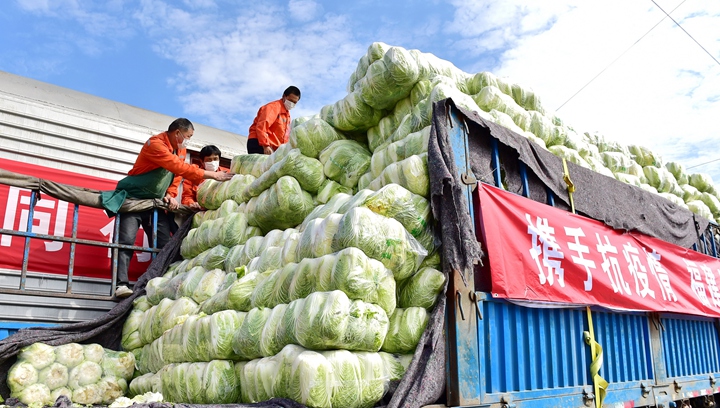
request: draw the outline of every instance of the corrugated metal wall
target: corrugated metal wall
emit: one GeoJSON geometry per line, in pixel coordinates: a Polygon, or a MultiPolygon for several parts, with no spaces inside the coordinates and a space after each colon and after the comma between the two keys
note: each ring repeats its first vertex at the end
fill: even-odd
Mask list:
{"type": "MultiPolygon", "coordinates": [[[[115,180],[122,178],[131,167],[142,145],[151,135],[164,131],[175,118],[112,101],[3,72],[0,72],[0,157],[21,162],[30,163],[115,180]]],[[[246,152],[246,137],[195,123],[196,131],[189,148],[198,151],[203,145],[214,144],[219,147],[226,158],[246,152]]]]}

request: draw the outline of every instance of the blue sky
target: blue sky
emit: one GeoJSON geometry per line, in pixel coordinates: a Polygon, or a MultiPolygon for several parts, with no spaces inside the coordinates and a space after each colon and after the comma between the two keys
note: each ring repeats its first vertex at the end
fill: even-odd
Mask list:
{"type": "MultiPolygon", "coordinates": [[[[277,98],[288,84],[300,86],[304,95],[293,116],[312,114],[345,96],[348,77],[373,40],[432,53],[469,73],[489,71],[534,89],[548,109],[554,110],[652,28],[656,27],[556,113],[578,131],[598,132],[613,140],[646,145],[668,160],[677,160],[689,166],[720,158],[716,119],[720,114],[720,66],[659,10],[665,8],[716,60],[720,58],[720,2],[713,0],[626,0],[462,1],[458,0],[352,1],[293,0],[285,1],[165,0],[21,0],[5,2],[0,13],[0,70],[24,76],[173,116],[185,116],[197,122],[245,135],[258,106],[277,98]]],[[[691,170],[710,173],[720,183],[720,161],[691,170]]]]}

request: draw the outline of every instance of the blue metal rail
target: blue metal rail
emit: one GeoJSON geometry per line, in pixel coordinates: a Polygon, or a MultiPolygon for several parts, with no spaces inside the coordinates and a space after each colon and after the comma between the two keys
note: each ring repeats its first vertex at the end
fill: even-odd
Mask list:
{"type": "Polygon", "coordinates": [[[80,205],[74,203],[71,237],[67,237],[44,234],[33,232],[33,223],[35,215],[35,209],[39,193],[32,190],[29,206],[26,231],[21,231],[5,229],[0,229],[0,235],[10,235],[24,238],[24,245],[19,285],[17,289],[9,288],[0,288],[0,294],[17,294],[37,296],[46,296],[51,293],[53,297],[66,297],[70,298],[104,300],[112,299],[114,295],[114,290],[117,281],[118,251],[122,249],[151,253],[154,258],[159,251],[157,247],[157,208],[153,214],[153,229],[151,233],[151,247],[118,244],[121,213],[115,216],[113,242],[97,241],[77,238],[80,205]],[[68,261],[68,268],[66,278],[66,288],[65,292],[50,291],[26,288],[30,256],[30,247],[31,239],[37,239],[70,243],[70,253],[68,261]],[[112,257],[110,274],[111,278],[111,286],[110,293],[96,295],[92,294],[74,293],[73,288],[75,257],[77,245],[104,247],[112,249],[112,257]]]}
{"type": "MultiPolygon", "coordinates": [[[[589,367],[591,360],[589,347],[584,343],[583,332],[589,328],[585,308],[550,308],[530,303],[516,303],[494,298],[488,293],[475,291],[475,284],[486,270],[477,267],[467,275],[467,287],[456,270],[449,281],[447,324],[448,365],[447,398],[448,406],[466,406],[508,408],[594,407],[596,403],[589,367]],[[468,305],[468,299],[475,302],[474,307],[468,305]],[[467,318],[473,311],[476,318],[467,318]]],[[[720,392],[717,382],[720,377],[720,320],[694,316],[620,312],[592,309],[592,317],[596,340],[603,348],[603,365],[599,374],[609,382],[603,407],[675,406],[676,401],[720,392]]],[[[472,215],[472,175],[468,161],[468,132],[463,117],[451,110],[449,129],[460,177],[467,185],[466,194],[472,215]]],[[[695,250],[717,257],[719,248],[714,237],[719,232],[717,225],[712,224],[699,237],[695,250]]],[[[490,137],[492,175],[496,186],[502,187],[501,160],[497,139],[490,137]]],[[[529,198],[530,190],[526,165],[518,162],[518,171],[522,184],[522,195],[529,198]]],[[[551,190],[546,188],[547,204],[555,206],[555,198],[551,190]]]]}

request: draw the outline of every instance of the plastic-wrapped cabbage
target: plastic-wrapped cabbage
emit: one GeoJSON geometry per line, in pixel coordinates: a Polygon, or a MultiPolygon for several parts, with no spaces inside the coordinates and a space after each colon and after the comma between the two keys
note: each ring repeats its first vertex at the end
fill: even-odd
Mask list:
{"type": "Polygon", "coordinates": [[[332,245],[333,239],[339,227],[340,222],[343,216],[342,214],[331,214],[324,218],[317,218],[309,222],[300,236],[296,248],[296,254],[295,259],[314,258],[329,254],[333,252],[332,245]]]}
{"type": "Polygon", "coordinates": [[[257,284],[268,276],[254,272],[250,272],[232,283],[229,288],[222,290],[202,304],[200,310],[201,312],[209,315],[224,310],[230,310],[247,311],[251,309],[251,296],[257,284]]]}
{"type": "Polygon", "coordinates": [[[247,313],[230,310],[218,312],[209,316],[192,316],[181,326],[176,326],[163,335],[163,356],[166,362],[170,363],[183,362],[192,362],[231,359],[239,357],[233,351],[232,344],[235,333],[239,330],[247,313]]]}
{"type": "Polygon", "coordinates": [[[529,128],[527,130],[543,140],[548,148],[552,146],[559,145],[572,144],[568,139],[567,129],[555,125],[552,120],[535,111],[528,112],[530,120],[529,128]]]}
{"type": "Polygon", "coordinates": [[[619,152],[605,151],[600,153],[606,167],[614,173],[621,173],[632,174],[629,172],[634,162],[630,157],[619,152]]]}
{"type": "MultiPolygon", "coordinates": [[[[307,406],[320,407],[332,407],[332,398],[331,400],[334,379],[332,366],[322,354],[309,350],[305,350],[296,355],[292,361],[283,361],[283,372],[279,375],[287,378],[280,380],[287,383],[287,388],[282,391],[288,397],[307,406]]],[[[280,391],[280,386],[275,388],[280,391]]]]}
{"type": "Polygon", "coordinates": [[[604,175],[608,177],[615,178],[615,176],[610,169],[605,166],[601,159],[598,159],[592,156],[589,156],[585,158],[591,169],[596,172],[604,175]]]}
{"type": "Polygon", "coordinates": [[[164,359],[163,354],[163,338],[161,337],[156,340],[144,346],[138,357],[136,354],[136,367],[138,374],[144,374],[152,372],[158,372],[167,364],[164,359]]]}
{"type": "Polygon", "coordinates": [[[302,189],[315,194],[325,180],[322,164],[316,159],[303,155],[299,149],[293,149],[281,160],[273,165],[269,170],[264,173],[248,186],[241,194],[240,199],[243,203],[253,197],[256,197],[276,183],[281,176],[291,176],[296,179],[302,189]]]}
{"type": "MultiPolygon", "coordinates": [[[[231,162],[230,170],[232,173],[244,175],[251,175],[255,177],[259,177],[261,173],[257,173],[253,171],[256,167],[258,163],[263,163],[270,158],[266,155],[250,154],[234,156],[231,162]]],[[[200,188],[198,188],[198,195],[200,192],[200,188]]]]}
{"type": "Polygon", "coordinates": [[[198,202],[203,208],[210,209],[215,209],[214,202],[213,198],[219,185],[219,181],[209,179],[203,181],[198,187],[196,197],[198,202]]]}
{"type": "Polygon", "coordinates": [[[55,362],[56,356],[54,347],[43,343],[34,343],[31,345],[23,348],[18,356],[18,361],[24,361],[30,363],[35,369],[40,370],[50,365],[55,362]]]}
{"type": "Polygon", "coordinates": [[[335,141],[344,139],[344,137],[325,121],[316,116],[303,123],[293,127],[290,133],[289,142],[293,148],[298,148],[303,155],[312,158],[317,158],[320,152],[324,149],[331,143],[335,141]]]}
{"type": "Polygon", "coordinates": [[[714,185],[712,179],[710,175],[705,173],[694,173],[689,176],[688,184],[689,184],[696,188],[702,192],[710,192],[714,190],[714,185]]]}
{"type": "Polygon", "coordinates": [[[662,159],[660,156],[654,153],[647,148],[643,146],[635,145],[628,145],[627,147],[631,154],[631,157],[640,165],[644,167],[649,166],[659,167],[663,166],[662,159]]]}
{"type": "Polygon", "coordinates": [[[639,187],[646,191],[656,194],[658,194],[658,190],[654,187],[648,184],[642,183],[639,187]]]}
{"type": "Polygon", "coordinates": [[[84,359],[88,361],[94,362],[99,364],[102,360],[105,352],[104,348],[98,344],[87,344],[83,346],[84,359]]]}
{"type": "Polygon", "coordinates": [[[76,390],[82,386],[97,383],[102,376],[103,370],[100,364],[90,361],[85,361],[69,371],[68,384],[69,388],[76,390]]]}
{"type": "Polygon", "coordinates": [[[48,406],[52,405],[55,401],[51,399],[51,391],[46,385],[37,383],[38,384],[33,384],[16,393],[11,394],[11,396],[15,397],[21,402],[27,405],[32,405],[40,404],[43,406],[47,405],[48,406]]]}
{"type": "Polygon", "coordinates": [[[673,194],[660,192],[659,195],[663,197],[677,205],[685,208],[687,207],[683,199],[673,194]]]}
{"type": "Polygon", "coordinates": [[[323,166],[324,174],[329,178],[348,188],[354,188],[357,184],[359,177],[366,172],[370,165],[371,153],[359,143],[353,140],[340,140],[332,143],[320,153],[319,159],[323,166]]]}
{"type": "Polygon", "coordinates": [[[344,193],[338,193],[331,198],[325,205],[320,205],[314,208],[312,212],[308,214],[298,229],[300,231],[304,231],[313,219],[324,218],[333,213],[340,213],[339,208],[353,199],[352,195],[344,193]]]}
{"type": "Polygon", "coordinates": [[[720,216],[720,202],[716,196],[706,192],[703,192],[700,200],[707,205],[714,217],[720,216]]]}
{"type": "Polygon", "coordinates": [[[243,266],[239,261],[243,254],[244,249],[244,245],[238,245],[231,247],[225,259],[224,267],[224,271],[228,274],[232,274],[236,273],[235,268],[243,266]]]}
{"type": "Polygon", "coordinates": [[[711,211],[708,207],[703,201],[699,200],[695,200],[693,201],[685,202],[689,210],[698,215],[711,220],[713,219],[713,215],[711,211]]]}
{"type": "Polygon", "coordinates": [[[380,146],[375,150],[372,156],[370,168],[373,177],[379,176],[386,167],[395,162],[403,160],[411,156],[421,154],[427,152],[430,131],[430,127],[426,126],[420,131],[411,133],[404,138],[389,144],[380,146]]]}
{"type": "Polygon", "coordinates": [[[369,189],[369,186],[375,178],[372,174],[371,172],[368,172],[363,175],[362,175],[358,181],[358,184],[357,189],[360,190],[369,189]]]}
{"type": "Polygon", "coordinates": [[[96,384],[100,391],[100,403],[107,405],[110,404],[117,399],[124,396],[128,389],[127,380],[120,378],[109,376],[103,378],[96,384]]]}
{"type": "Polygon", "coordinates": [[[33,365],[18,358],[18,362],[14,364],[8,372],[7,383],[12,393],[16,394],[38,382],[39,376],[38,370],[33,367],[33,365]]]}
{"type": "Polygon", "coordinates": [[[187,316],[197,313],[198,309],[198,304],[191,299],[186,297],[182,297],[176,300],[172,300],[168,298],[162,300],[159,304],[148,311],[145,320],[140,324],[139,331],[140,337],[144,344],[148,344],[161,336],[163,332],[177,325],[182,323],[187,316]]]}
{"type": "Polygon", "coordinates": [[[135,369],[135,358],[133,354],[129,352],[119,351],[105,350],[105,353],[101,362],[101,366],[103,371],[103,376],[121,378],[127,381],[131,380],[135,369]]]}
{"type": "Polygon", "coordinates": [[[247,210],[249,224],[257,226],[265,232],[275,229],[285,229],[298,226],[314,207],[312,196],[301,188],[297,181],[292,176],[283,176],[271,187],[249,201],[247,210]]]}
{"type": "MultiPolygon", "coordinates": [[[[352,247],[341,250],[334,255],[334,262],[328,290],[340,290],[347,294],[350,299],[355,299],[379,305],[385,311],[388,316],[392,314],[396,306],[396,284],[391,271],[386,268],[381,262],[370,258],[361,250],[352,247]]],[[[302,294],[297,292],[301,286],[298,280],[305,278],[298,275],[293,281],[290,288],[291,298],[300,298],[302,294]]]]}
{"type": "Polygon", "coordinates": [[[161,384],[161,373],[147,373],[133,379],[129,386],[128,396],[133,397],[138,395],[142,395],[149,392],[158,393],[162,393],[161,384]]]}
{"type": "Polygon", "coordinates": [[[426,267],[421,269],[413,276],[400,283],[398,290],[398,306],[402,308],[417,307],[428,309],[433,307],[437,299],[438,295],[442,290],[445,284],[445,277],[443,273],[433,268],[426,267]]]}
{"type": "Polygon", "coordinates": [[[688,184],[689,180],[688,175],[686,174],[684,166],[680,163],[672,161],[665,163],[665,168],[673,174],[673,175],[680,185],[688,184]]]}
{"type": "Polygon", "coordinates": [[[215,295],[221,288],[226,279],[226,275],[221,269],[214,269],[206,272],[202,277],[195,288],[192,293],[189,294],[189,297],[199,304],[215,295]]]}
{"type": "Polygon", "coordinates": [[[333,105],[328,105],[321,110],[321,118],[340,131],[364,131],[378,124],[383,115],[381,111],[373,108],[364,101],[359,90],[355,90],[333,105]]]}
{"type": "Polygon", "coordinates": [[[264,272],[281,268],[283,266],[282,255],[282,247],[273,246],[264,250],[261,256],[255,258],[248,264],[247,269],[250,271],[264,272]]]}
{"type": "Polygon", "coordinates": [[[435,247],[434,242],[434,234],[432,226],[433,221],[429,201],[420,195],[414,194],[401,186],[397,184],[388,184],[371,195],[361,204],[376,213],[396,220],[400,222],[410,234],[418,240],[428,252],[432,252],[435,247]]]}
{"type": "MultiPolygon", "coordinates": [[[[72,368],[83,362],[84,358],[84,349],[82,345],[75,343],[69,343],[55,347],[56,362],[65,366],[68,368],[72,368]]],[[[140,324],[135,324],[135,332],[137,332],[137,328],[140,324]]],[[[134,305],[136,303],[139,298],[134,301],[134,305]]],[[[144,313],[140,310],[136,309],[140,313],[144,313]]],[[[141,343],[138,347],[142,346],[141,343]]],[[[139,305],[142,302],[138,302],[139,305]]]]}
{"type": "Polygon", "coordinates": [[[635,186],[640,187],[643,183],[639,177],[632,175],[624,173],[619,172],[614,174],[615,178],[620,181],[630,185],[634,185],[635,186]]]}
{"type": "Polygon", "coordinates": [[[266,278],[258,284],[253,292],[251,301],[253,307],[272,307],[278,304],[285,303],[289,303],[289,287],[296,269],[296,264],[289,264],[281,269],[266,272],[266,278]]]}
{"type": "Polygon", "coordinates": [[[294,232],[288,236],[283,245],[281,251],[281,265],[285,265],[297,262],[296,254],[296,250],[300,237],[300,233],[294,232]]]}
{"type": "Polygon", "coordinates": [[[246,242],[241,253],[237,255],[234,262],[239,266],[247,265],[252,259],[256,257],[260,254],[260,250],[264,240],[264,236],[260,235],[249,238],[246,242]]]}
{"type": "Polygon", "coordinates": [[[225,360],[214,360],[210,362],[173,364],[161,374],[161,381],[164,397],[168,402],[202,404],[228,404],[237,402],[239,395],[239,391],[233,363],[225,360]]]}
{"type": "Polygon", "coordinates": [[[240,327],[236,332],[232,343],[232,347],[236,355],[245,360],[250,360],[262,356],[260,349],[260,340],[262,333],[265,328],[266,323],[272,312],[271,308],[252,308],[247,314],[240,327]]]}
{"type": "Polygon", "coordinates": [[[672,193],[681,196],[683,195],[683,191],[679,186],[673,175],[668,170],[663,167],[645,166],[643,169],[649,184],[654,187],[660,192],[672,193]]]}
{"type": "Polygon", "coordinates": [[[592,169],[588,162],[581,157],[577,151],[568,148],[563,145],[553,145],[548,147],[548,151],[559,157],[588,169],[592,169]]]}
{"type": "Polygon", "coordinates": [[[342,218],[338,230],[333,239],[332,250],[337,251],[350,247],[355,247],[360,249],[371,258],[378,260],[391,270],[396,280],[406,279],[414,274],[427,252],[405,229],[397,220],[379,215],[364,207],[358,207],[350,210],[342,218]]]}
{"type": "Polygon", "coordinates": [[[362,99],[370,106],[379,110],[391,108],[400,100],[408,96],[418,77],[419,73],[416,61],[408,51],[399,47],[390,47],[383,57],[370,64],[365,75],[357,81],[355,88],[360,91],[362,99]]]}
{"type": "Polygon", "coordinates": [[[429,196],[429,174],[427,166],[427,153],[422,153],[424,154],[411,156],[399,162],[393,163],[384,170],[381,175],[372,181],[368,187],[370,190],[378,190],[384,186],[393,183],[399,184],[414,193],[424,197],[429,196]]]}
{"type": "Polygon", "coordinates": [[[390,318],[390,324],[386,338],[382,348],[385,352],[402,354],[413,353],[426,327],[429,320],[429,316],[425,308],[417,307],[412,307],[408,308],[397,308],[390,318]]]}
{"type": "Polygon", "coordinates": [[[164,277],[157,277],[152,279],[147,283],[146,288],[146,295],[147,299],[151,304],[155,305],[161,301],[164,297],[166,284],[171,279],[164,277]]]}
{"type": "Polygon", "coordinates": [[[331,198],[338,194],[342,193],[348,195],[353,193],[353,189],[344,186],[338,183],[333,180],[327,179],[323,184],[318,191],[316,198],[317,202],[324,204],[328,202],[331,198]]]}
{"type": "Polygon", "coordinates": [[[686,203],[691,201],[700,200],[703,194],[699,190],[692,186],[687,184],[679,185],[683,191],[683,199],[686,203]]]}
{"type": "MultiPolygon", "coordinates": [[[[472,97],[481,110],[488,112],[494,109],[510,116],[515,124],[521,129],[525,131],[531,131],[532,116],[529,113],[515,102],[512,97],[505,94],[498,88],[489,84],[477,94],[472,97]]],[[[536,136],[545,141],[542,136],[536,134],[536,136]]]]}

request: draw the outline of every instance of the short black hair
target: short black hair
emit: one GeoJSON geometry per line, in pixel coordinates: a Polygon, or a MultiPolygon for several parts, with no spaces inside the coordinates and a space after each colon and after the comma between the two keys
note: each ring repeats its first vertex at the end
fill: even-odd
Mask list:
{"type": "Polygon", "coordinates": [[[219,148],[214,145],[207,145],[202,148],[199,153],[199,156],[201,160],[205,158],[206,157],[216,154],[220,157],[221,157],[221,152],[219,148]]]}
{"type": "Polygon", "coordinates": [[[301,93],[298,87],[294,86],[290,86],[284,91],[283,96],[284,97],[286,97],[291,94],[298,96],[299,99],[301,97],[301,93]]]}
{"type": "Polygon", "coordinates": [[[180,129],[187,131],[187,130],[191,129],[195,130],[193,125],[188,119],[184,118],[178,118],[171,123],[168,128],[168,132],[171,132],[175,130],[180,129]]]}

